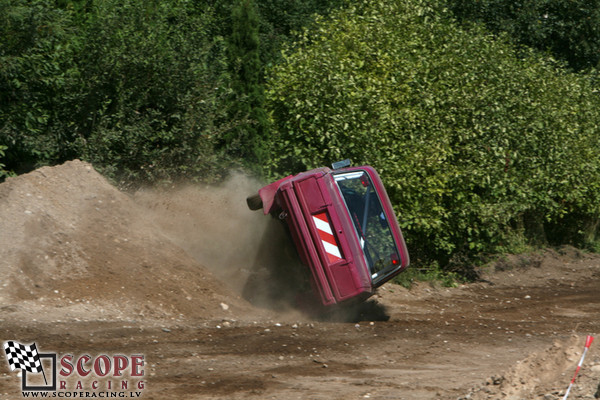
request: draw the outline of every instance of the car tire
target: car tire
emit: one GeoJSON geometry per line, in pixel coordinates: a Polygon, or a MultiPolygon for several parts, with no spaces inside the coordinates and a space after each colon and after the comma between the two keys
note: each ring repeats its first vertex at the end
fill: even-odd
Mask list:
{"type": "Polygon", "coordinates": [[[246,201],[248,206],[250,210],[258,210],[263,208],[263,204],[261,199],[258,193],[247,197],[246,201]]]}

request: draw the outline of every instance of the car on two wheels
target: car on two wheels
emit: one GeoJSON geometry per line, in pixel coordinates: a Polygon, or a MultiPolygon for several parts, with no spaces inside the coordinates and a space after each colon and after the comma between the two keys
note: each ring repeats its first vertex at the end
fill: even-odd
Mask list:
{"type": "Polygon", "coordinates": [[[303,264],[309,269],[310,283],[316,296],[324,306],[361,302],[374,294],[376,289],[406,269],[409,264],[409,256],[403,236],[384,186],[377,172],[370,166],[349,167],[349,160],[335,164],[330,168],[324,167],[285,177],[262,188],[254,195],[247,198],[248,207],[253,210],[263,209],[265,215],[270,214],[284,222],[288,229],[303,264]]]}

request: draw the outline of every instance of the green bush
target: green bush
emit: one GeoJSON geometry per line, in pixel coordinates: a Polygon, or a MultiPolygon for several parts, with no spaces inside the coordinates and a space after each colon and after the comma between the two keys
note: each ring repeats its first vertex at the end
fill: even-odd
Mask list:
{"type": "Polygon", "coordinates": [[[81,82],[86,99],[74,110],[82,124],[82,131],[78,143],[85,158],[102,167],[105,173],[117,176],[127,181],[138,180],[155,182],[183,177],[194,178],[218,175],[222,160],[214,150],[214,142],[229,126],[224,105],[229,92],[225,41],[221,36],[212,34],[218,29],[211,7],[180,0],[167,2],[126,0],[122,1],[97,2],[86,14],[85,42],[79,62],[83,72],[81,82]]]}
{"type": "Polygon", "coordinates": [[[506,250],[523,235],[528,241],[546,242],[548,222],[577,224],[599,215],[600,160],[597,151],[599,138],[595,127],[600,119],[597,97],[588,79],[566,72],[552,61],[522,49],[518,51],[506,40],[493,37],[479,28],[461,29],[444,8],[434,1],[418,0],[403,1],[381,0],[350,7],[318,21],[316,29],[303,33],[295,47],[287,50],[282,65],[273,68],[269,83],[267,103],[275,134],[265,172],[273,177],[328,164],[339,159],[350,158],[357,164],[369,163],[379,170],[397,212],[414,260],[438,260],[442,266],[451,265],[453,259],[506,250]]]}
{"type": "Polygon", "coordinates": [[[553,56],[566,62],[575,70],[580,70],[597,67],[600,60],[600,0],[527,0],[516,2],[512,0],[447,0],[448,5],[459,19],[483,24],[494,33],[505,32],[516,42],[543,51],[549,51],[553,56]]]}
{"type": "Polygon", "coordinates": [[[15,1],[0,0],[0,143],[8,147],[5,162],[8,168],[17,172],[24,172],[41,165],[54,164],[77,157],[90,161],[109,176],[127,181],[139,180],[152,182],[180,177],[204,178],[217,176],[225,160],[214,151],[215,140],[233,125],[224,111],[229,92],[229,83],[225,40],[217,33],[220,29],[212,8],[206,4],[177,0],[167,2],[126,0],[92,1],[84,4],[66,1],[61,7],[51,0],[15,1]]]}
{"type": "Polygon", "coordinates": [[[7,146],[5,162],[8,168],[18,173],[26,171],[36,166],[67,159],[72,156],[72,145],[74,134],[70,107],[79,100],[77,87],[78,71],[74,58],[79,44],[73,35],[73,16],[70,11],[58,8],[50,0],[16,1],[0,0],[0,145],[7,146]]]}
{"type": "Polygon", "coordinates": [[[23,173],[42,165],[56,164],[78,157],[92,162],[108,176],[123,182],[143,181],[152,182],[182,178],[217,180],[225,167],[238,164],[254,165],[268,135],[263,107],[264,66],[280,59],[279,46],[289,38],[291,31],[311,22],[313,12],[325,11],[343,0],[271,0],[263,2],[244,0],[191,1],[187,0],[150,1],[134,0],[0,0],[0,144],[7,147],[4,162],[8,170],[23,173]]]}
{"type": "MultiPolygon", "coordinates": [[[[7,176],[8,176],[9,172],[5,169],[6,166],[2,163],[0,163],[0,179],[2,179],[7,176]]],[[[5,146],[0,145],[0,161],[5,155],[5,150],[8,148],[5,146]]]]}
{"type": "Polygon", "coordinates": [[[224,137],[224,146],[229,154],[254,162],[265,140],[266,116],[263,106],[264,98],[262,77],[263,71],[260,59],[259,19],[254,2],[247,0],[238,0],[233,4],[231,17],[232,25],[232,31],[228,42],[229,64],[232,79],[231,80],[232,96],[230,100],[229,113],[232,119],[241,122],[224,137]]]}

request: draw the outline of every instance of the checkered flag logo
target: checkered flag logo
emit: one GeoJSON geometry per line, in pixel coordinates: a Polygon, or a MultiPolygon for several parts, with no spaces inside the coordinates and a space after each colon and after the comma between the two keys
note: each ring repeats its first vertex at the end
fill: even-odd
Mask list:
{"type": "Polygon", "coordinates": [[[4,348],[11,372],[17,369],[25,370],[32,373],[38,373],[43,372],[42,364],[35,343],[29,346],[13,341],[8,341],[4,343],[4,348]]]}

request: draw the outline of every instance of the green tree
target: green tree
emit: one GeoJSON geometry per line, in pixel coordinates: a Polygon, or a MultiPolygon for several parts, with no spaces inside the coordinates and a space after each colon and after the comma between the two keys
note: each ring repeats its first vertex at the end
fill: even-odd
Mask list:
{"type": "Polygon", "coordinates": [[[218,176],[225,161],[213,150],[217,139],[231,124],[225,111],[229,92],[229,76],[225,41],[218,33],[220,28],[211,6],[204,3],[173,0],[167,2],[130,0],[88,1],[1,1],[2,21],[0,40],[0,144],[7,146],[5,162],[9,170],[24,172],[41,165],[58,163],[76,157],[87,159],[114,179],[153,181],[183,177],[206,179],[218,176]]]}
{"type": "Polygon", "coordinates": [[[220,161],[213,148],[217,137],[228,129],[224,103],[227,97],[228,76],[225,43],[222,37],[213,34],[217,29],[212,8],[201,3],[193,3],[182,0],[168,1],[97,1],[86,15],[85,28],[85,47],[81,53],[82,83],[86,99],[76,111],[82,130],[80,145],[85,158],[105,168],[103,172],[128,180],[140,179],[145,181],[170,180],[182,177],[206,179],[219,174],[220,161]]]}
{"type": "Polygon", "coordinates": [[[21,173],[43,165],[54,164],[77,157],[91,161],[108,176],[125,181],[146,181],[171,180],[181,176],[196,179],[212,179],[221,175],[222,168],[232,163],[239,164],[241,156],[254,165],[262,157],[267,135],[264,108],[264,65],[279,61],[279,45],[291,39],[291,31],[311,23],[313,12],[325,11],[340,0],[270,0],[256,4],[249,0],[190,1],[186,0],[151,1],[131,0],[0,0],[0,145],[7,146],[4,161],[8,170],[21,173]]]}
{"type": "Polygon", "coordinates": [[[225,135],[225,145],[228,152],[233,155],[255,161],[260,157],[261,150],[264,146],[266,116],[263,106],[264,101],[263,84],[263,71],[260,57],[259,18],[252,0],[239,0],[232,6],[232,31],[229,41],[229,63],[232,79],[231,85],[233,90],[230,107],[230,114],[233,120],[238,121],[238,125],[225,135]]]}
{"type": "MultiPolygon", "coordinates": [[[[0,163],[0,179],[1,179],[9,175],[9,173],[5,168],[6,166],[2,163],[0,163]]],[[[7,148],[6,146],[0,145],[0,161],[5,155],[5,151],[7,148]]]]}
{"type": "MultiPolygon", "coordinates": [[[[358,164],[369,163],[380,171],[404,229],[415,259],[433,259],[444,265],[459,257],[506,250],[523,240],[546,242],[549,238],[547,228],[552,224],[575,226],[586,219],[597,219],[599,212],[600,159],[594,150],[600,141],[595,126],[599,122],[598,99],[588,79],[562,70],[550,61],[524,49],[516,49],[504,38],[494,38],[479,28],[461,29],[441,4],[425,0],[382,0],[356,5],[318,20],[316,30],[305,32],[294,47],[286,52],[285,62],[273,69],[266,98],[275,133],[267,173],[275,177],[323,165],[348,157],[358,164]]],[[[560,241],[581,241],[580,233],[560,241]]]]}
{"type": "Polygon", "coordinates": [[[457,16],[462,20],[485,24],[490,30],[497,33],[505,32],[518,43],[552,53],[554,57],[567,62],[570,67],[577,71],[592,67],[597,67],[600,60],[600,0],[529,0],[517,2],[508,0],[483,0],[479,1],[463,0],[448,0],[449,6],[457,16]]]}
{"type": "Polygon", "coordinates": [[[74,58],[80,45],[73,35],[72,14],[69,10],[57,9],[50,0],[18,1],[0,0],[0,145],[7,146],[5,161],[7,168],[18,173],[26,171],[36,166],[66,160],[74,155],[72,144],[74,137],[70,115],[71,106],[79,100],[76,88],[79,72],[74,58]]]}
{"type": "Polygon", "coordinates": [[[261,62],[267,66],[273,65],[279,62],[281,57],[280,52],[283,45],[292,41],[296,32],[311,28],[317,15],[327,15],[334,9],[344,6],[347,2],[346,0],[262,0],[256,3],[260,16],[261,54],[261,62]]]}

